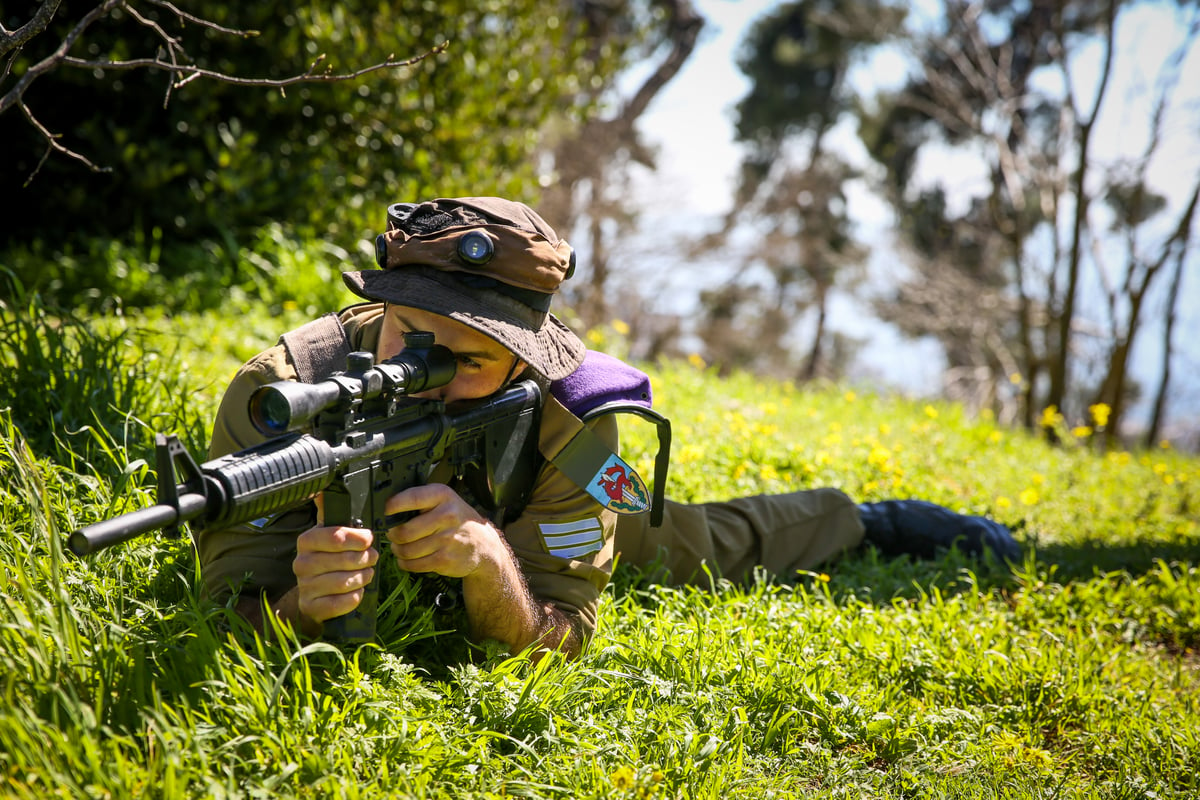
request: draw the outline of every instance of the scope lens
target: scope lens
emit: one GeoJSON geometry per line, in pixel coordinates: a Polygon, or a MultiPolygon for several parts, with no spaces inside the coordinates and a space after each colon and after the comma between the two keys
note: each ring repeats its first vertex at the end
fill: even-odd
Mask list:
{"type": "Polygon", "coordinates": [[[283,433],[289,431],[292,415],[291,405],[282,393],[264,387],[253,396],[253,406],[251,413],[259,429],[265,433],[283,433]]]}

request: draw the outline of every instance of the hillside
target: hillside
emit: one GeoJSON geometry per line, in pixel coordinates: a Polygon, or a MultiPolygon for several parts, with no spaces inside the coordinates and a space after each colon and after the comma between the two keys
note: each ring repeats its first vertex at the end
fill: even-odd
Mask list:
{"type": "MultiPolygon", "coordinates": [[[[237,363],[304,315],[291,308],[263,317],[192,315],[76,320],[45,314],[35,303],[1,317],[6,411],[0,414],[0,638],[6,703],[0,714],[0,796],[316,797],[413,796],[428,797],[1046,797],[1192,797],[1200,787],[1194,766],[1200,761],[1200,578],[1195,501],[1200,461],[1171,451],[1097,453],[1089,430],[1066,431],[1060,447],[948,406],[835,386],[797,387],[739,374],[723,380],[697,363],[651,365],[657,407],[675,423],[669,496],[688,501],[833,485],[862,500],[914,496],[998,519],[1013,528],[1029,555],[1013,572],[952,554],[933,562],[882,561],[868,549],[786,585],[716,586],[710,591],[664,589],[622,568],[603,600],[599,632],[583,659],[540,663],[464,649],[399,580],[380,628],[386,649],[341,650],[326,644],[254,638],[227,611],[200,600],[190,543],[149,538],[82,560],[63,552],[62,537],[76,526],[152,503],[149,433],[174,429],[200,451],[224,381],[237,363]]],[[[649,476],[653,432],[629,425],[625,453],[649,476]]]]}

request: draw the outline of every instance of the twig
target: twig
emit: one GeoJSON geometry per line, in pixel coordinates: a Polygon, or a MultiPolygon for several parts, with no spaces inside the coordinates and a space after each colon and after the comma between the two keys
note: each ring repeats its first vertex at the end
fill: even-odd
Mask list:
{"type": "Polygon", "coordinates": [[[81,154],[77,153],[62,145],[57,141],[62,135],[52,133],[39,122],[24,102],[19,104],[24,115],[31,125],[40,132],[47,143],[47,147],[35,168],[26,180],[24,185],[28,186],[36,176],[51,152],[56,151],[68,157],[78,160],[94,172],[101,173],[111,172],[111,167],[100,167],[81,154]]]}
{"type": "Polygon", "coordinates": [[[65,57],[61,64],[79,68],[109,70],[154,69],[184,73],[184,77],[177,79],[175,83],[176,88],[197,78],[203,78],[234,85],[278,88],[306,82],[336,82],[354,79],[380,70],[413,65],[431,56],[444,52],[448,47],[448,41],[429,49],[426,53],[396,61],[393,53],[382,62],[350,72],[340,73],[328,72],[319,74],[314,71],[325,57],[319,57],[304,73],[280,79],[247,78],[191,65],[178,65],[155,58],[130,59],[121,61],[93,60],[65,57]]]}

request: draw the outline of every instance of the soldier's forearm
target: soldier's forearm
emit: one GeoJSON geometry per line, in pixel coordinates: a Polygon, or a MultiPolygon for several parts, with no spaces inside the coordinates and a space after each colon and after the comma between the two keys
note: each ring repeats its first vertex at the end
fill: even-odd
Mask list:
{"type": "Polygon", "coordinates": [[[515,557],[497,530],[494,545],[488,549],[477,571],[463,578],[463,594],[472,637],[478,640],[492,639],[505,643],[512,653],[519,653],[531,645],[537,645],[539,652],[559,650],[570,658],[579,655],[582,642],[565,614],[548,604],[539,603],[530,593],[515,557]]]}

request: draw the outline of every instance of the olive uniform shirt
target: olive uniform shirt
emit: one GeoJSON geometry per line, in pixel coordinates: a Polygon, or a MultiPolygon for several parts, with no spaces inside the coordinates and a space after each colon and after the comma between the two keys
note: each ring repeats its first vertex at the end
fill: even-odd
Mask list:
{"type": "MultiPolygon", "coordinates": [[[[535,600],[548,603],[579,621],[583,634],[590,637],[595,628],[599,596],[611,575],[616,514],[603,508],[549,462],[567,444],[583,424],[549,394],[544,399],[538,448],[547,461],[539,471],[528,505],[518,517],[504,526],[503,533],[535,600]]],[[[205,589],[215,598],[252,588],[275,599],[297,584],[292,566],[296,553],[296,536],[316,524],[315,506],[310,502],[270,519],[223,530],[199,532],[197,544],[205,589]]],[[[238,371],[222,400],[214,426],[209,454],[212,459],[264,441],[248,416],[248,399],[255,389],[269,382],[298,379],[297,368],[282,342],[254,357],[238,371]]],[[[371,303],[350,307],[339,315],[352,349],[375,353],[383,318],[383,304],[371,303]]],[[[589,424],[607,446],[617,452],[617,425],[610,415],[589,424]]],[[[435,470],[431,480],[446,482],[452,477],[435,470]]]]}

